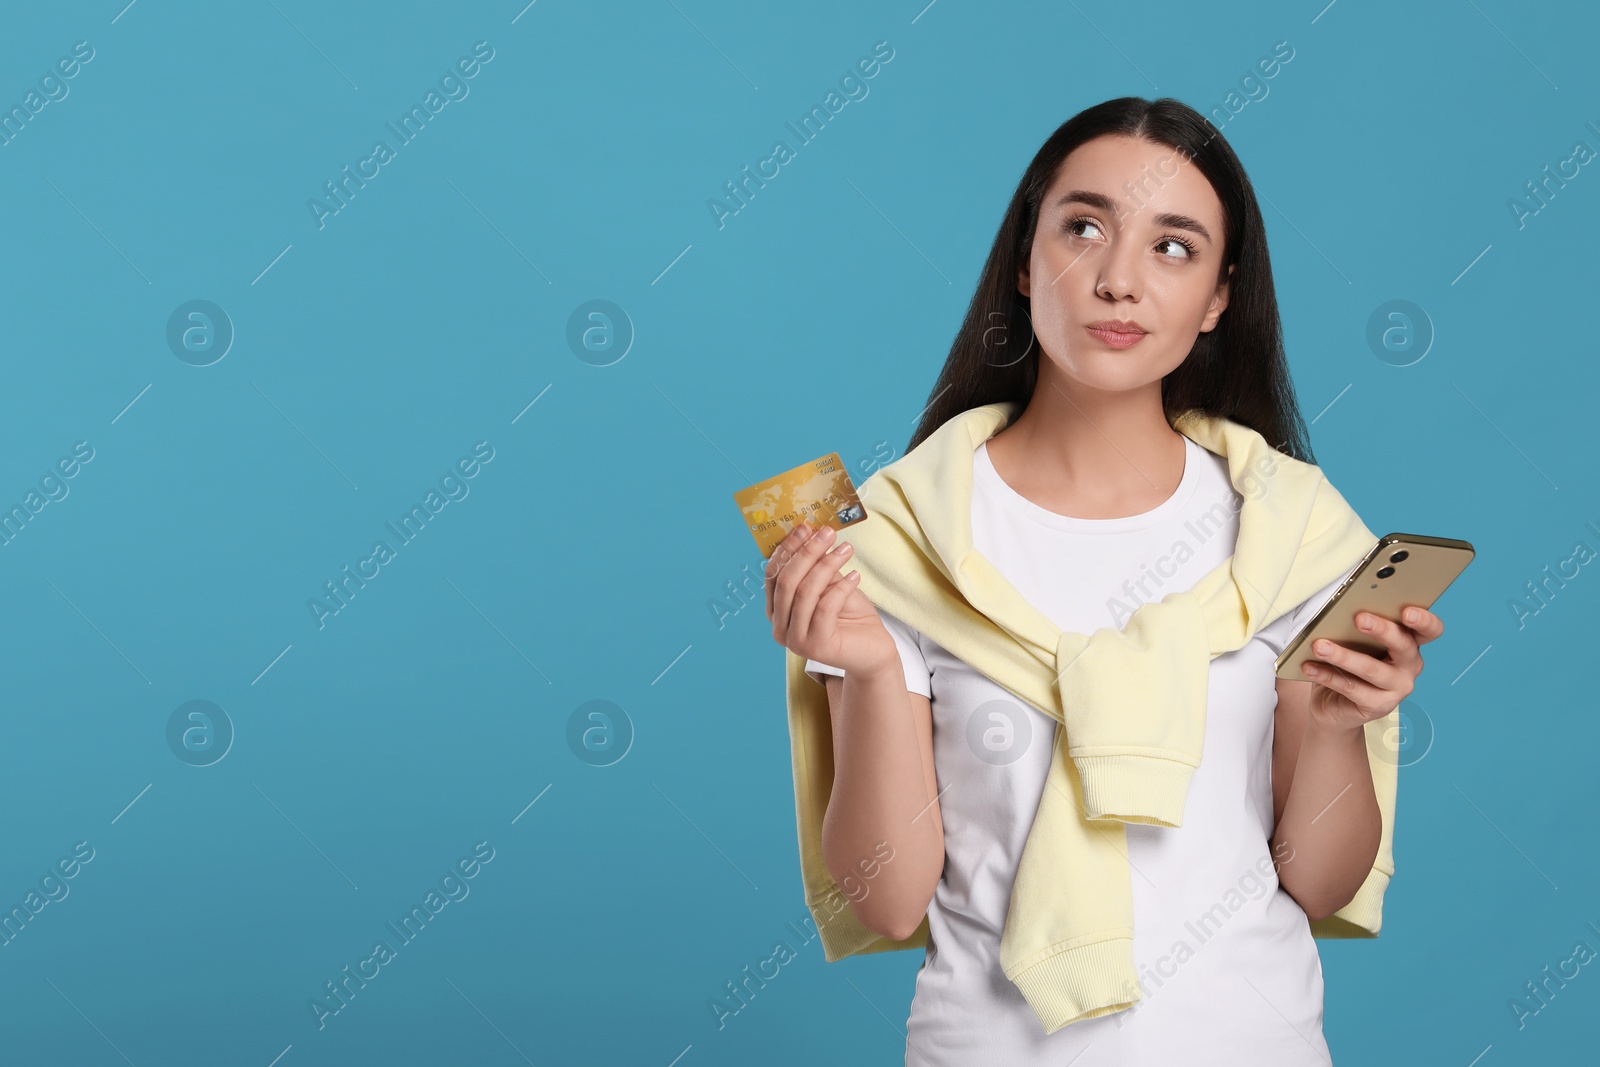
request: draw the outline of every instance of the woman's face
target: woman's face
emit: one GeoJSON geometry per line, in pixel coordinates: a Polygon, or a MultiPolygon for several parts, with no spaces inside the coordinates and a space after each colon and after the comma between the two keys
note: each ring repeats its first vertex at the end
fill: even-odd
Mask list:
{"type": "MultiPolygon", "coordinates": [[[[1033,328],[1044,358],[1080,385],[1113,393],[1156,383],[1184,361],[1199,333],[1213,329],[1227,302],[1227,281],[1218,282],[1223,233],[1223,207],[1207,179],[1175,149],[1120,135],[1095,138],[1070,152],[1041,203],[1029,261],[1019,273],[1018,290],[1030,299],[1033,328]],[[1101,322],[1136,323],[1144,333],[1107,333],[1090,328],[1101,322]]],[[[1041,363],[1041,380],[1051,372],[1041,363]]]]}

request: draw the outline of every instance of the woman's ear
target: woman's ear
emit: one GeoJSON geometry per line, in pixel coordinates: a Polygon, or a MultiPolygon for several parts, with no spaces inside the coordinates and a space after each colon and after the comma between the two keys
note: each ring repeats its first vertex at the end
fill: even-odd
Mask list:
{"type": "Polygon", "coordinates": [[[1231,283],[1231,278],[1237,264],[1230,264],[1228,268],[1228,276],[1219,282],[1207,310],[1207,314],[1200,328],[1200,332],[1209,332],[1214,329],[1217,322],[1229,303],[1231,283]]]}
{"type": "Polygon", "coordinates": [[[1031,294],[1029,290],[1029,274],[1028,265],[1025,263],[1018,267],[1017,281],[1018,289],[1022,296],[1031,298],[1031,294]]]}

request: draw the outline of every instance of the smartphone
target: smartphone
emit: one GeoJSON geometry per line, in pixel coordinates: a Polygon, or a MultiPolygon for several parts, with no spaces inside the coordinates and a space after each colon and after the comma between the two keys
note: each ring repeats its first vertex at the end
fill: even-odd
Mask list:
{"type": "Polygon", "coordinates": [[[1285,679],[1310,680],[1300,669],[1305,661],[1321,659],[1313,651],[1315,641],[1324,638],[1380,659],[1387,655],[1387,647],[1357,628],[1354,621],[1357,613],[1368,612],[1399,623],[1402,609],[1412,605],[1428,609],[1475,557],[1474,546],[1463,540],[1397,532],[1384,535],[1315,616],[1286,644],[1284,652],[1276,659],[1276,677],[1285,679]]]}

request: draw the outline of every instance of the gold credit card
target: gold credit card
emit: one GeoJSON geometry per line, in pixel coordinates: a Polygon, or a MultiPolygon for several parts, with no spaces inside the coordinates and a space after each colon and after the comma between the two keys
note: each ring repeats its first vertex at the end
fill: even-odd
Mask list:
{"type": "Polygon", "coordinates": [[[734,499],[758,544],[763,558],[770,558],[775,547],[800,522],[840,529],[868,517],[838,453],[834,452],[733,493],[734,499]]]}

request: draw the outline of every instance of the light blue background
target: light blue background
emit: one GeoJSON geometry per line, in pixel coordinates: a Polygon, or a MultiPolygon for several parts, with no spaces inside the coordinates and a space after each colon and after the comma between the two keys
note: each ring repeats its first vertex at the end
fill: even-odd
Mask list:
{"type": "Polygon", "coordinates": [[[95,56],[0,152],[5,388],[0,400],[0,503],[9,509],[80,439],[95,456],[0,554],[6,694],[0,904],[18,903],[78,840],[96,855],[0,954],[0,1029],[6,1062],[117,1065],[899,1063],[918,952],[826,962],[815,940],[720,1030],[707,1003],[803,919],[780,653],[761,608],[729,593],[762,563],[730,500],[734,489],[833,449],[854,466],[884,442],[899,456],[946,353],[1017,177],[1046,135],[1077,110],[1115,95],[1175,96],[1210,114],[1280,39],[1296,54],[1224,128],[1262,196],[1294,378],[1321,464],[1371,528],[1466,537],[1480,556],[1437,608],[1448,624],[1413,698],[1437,731],[1432,750],[1402,771],[1393,881],[1378,941],[1323,942],[1329,1039],[1339,1064],[1543,1064],[1593,1053],[1600,975],[1589,965],[1520,1030],[1507,1003],[1584,941],[1600,950],[1592,661],[1599,579],[1586,566],[1521,625],[1510,605],[1582,541],[1600,548],[1593,303],[1600,176],[1588,165],[1520,228],[1507,203],[1582,140],[1600,149],[1595,17],[1574,4],[1096,5],[626,3],[95,2],[14,10],[0,36],[0,105],[13,106],[81,39],[95,56]],[[706,205],[881,40],[895,50],[868,88],[720,230],[706,205]],[[496,851],[455,901],[320,1030],[307,1004],[481,840],[496,851]],[[481,440],[495,458],[321,630],[306,604],[481,440]],[[306,206],[481,39],[495,58],[320,230],[306,206]],[[167,347],[168,316],[195,298],[221,305],[237,333],[225,359],[197,368],[167,347]],[[168,748],[168,718],[195,699],[220,704],[237,732],[225,759],[195,768],[168,748]],[[1425,359],[1396,367],[1366,343],[1373,310],[1400,298],[1422,307],[1435,334],[1425,359]],[[596,768],[568,747],[568,719],[591,699],[620,705],[634,734],[624,758],[596,768]],[[567,343],[568,317],[594,298],[620,305],[637,334],[623,359],[580,359],[567,343]]]}

